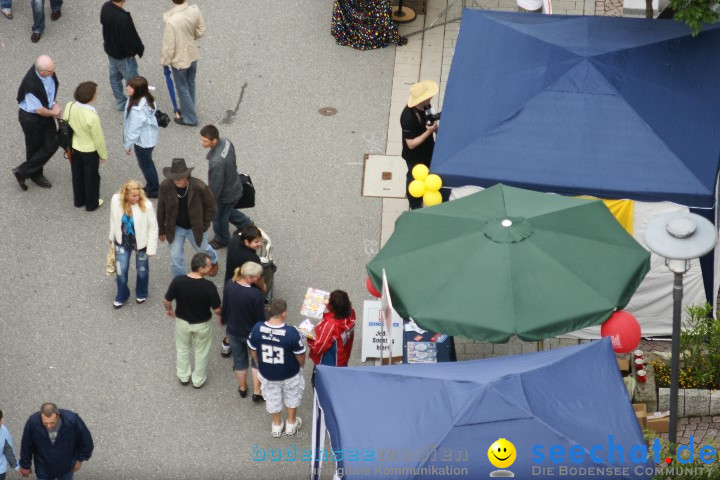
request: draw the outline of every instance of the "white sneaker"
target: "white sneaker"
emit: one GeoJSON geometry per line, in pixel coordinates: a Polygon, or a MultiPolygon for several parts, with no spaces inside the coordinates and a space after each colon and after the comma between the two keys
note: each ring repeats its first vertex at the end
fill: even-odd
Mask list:
{"type": "Polygon", "coordinates": [[[296,417],[296,423],[292,424],[288,422],[286,422],[285,434],[288,436],[292,436],[295,435],[302,425],[302,420],[300,416],[296,417]]]}
{"type": "Polygon", "coordinates": [[[221,343],[221,356],[224,357],[229,357],[231,354],[231,347],[229,343],[225,343],[223,340],[221,343]]]}
{"type": "Polygon", "coordinates": [[[283,427],[283,423],[279,424],[281,425],[276,425],[272,422],[272,427],[271,434],[272,436],[277,438],[282,436],[283,427]]]}
{"type": "Polygon", "coordinates": [[[103,199],[99,199],[98,202],[98,208],[102,206],[104,203],[103,199]]]}

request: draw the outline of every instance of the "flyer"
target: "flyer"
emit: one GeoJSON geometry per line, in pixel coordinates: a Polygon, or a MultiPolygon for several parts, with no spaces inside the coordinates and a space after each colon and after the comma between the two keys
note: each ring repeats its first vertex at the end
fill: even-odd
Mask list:
{"type": "Polygon", "coordinates": [[[315,339],[315,332],[314,330],[315,326],[310,319],[305,319],[297,328],[300,333],[304,336],[310,339],[315,339]]]}
{"type": "Polygon", "coordinates": [[[407,359],[408,363],[437,363],[437,344],[434,342],[407,342],[407,359]]]}
{"type": "Polygon", "coordinates": [[[329,297],[329,292],[313,288],[308,288],[302,307],[300,312],[302,316],[318,320],[322,319],[322,316],[325,310],[325,303],[329,297]]]}

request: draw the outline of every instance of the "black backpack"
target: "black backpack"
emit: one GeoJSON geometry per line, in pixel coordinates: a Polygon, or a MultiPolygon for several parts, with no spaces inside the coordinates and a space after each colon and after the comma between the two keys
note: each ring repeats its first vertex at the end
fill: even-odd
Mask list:
{"type": "Polygon", "coordinates": [[[249,175],[243,174],[238,173],[242,184],[242,194],[241,198],[237,201],[234,207],[235,209],[252,208],[255,206],[255,188],[249,175]]]}
{"type": "MultiPolygon", "coordinates": [[[[71,157],[71,153],[73,137],[73,131],[68,121],[61,118],[58,121],[57,139],[60,147],[64,152],[64,156],[69,159],[71,157]]],[[[71,102],[68,114],[68,120],[69,120],[72,107],[75,102],[71,102]]]]}

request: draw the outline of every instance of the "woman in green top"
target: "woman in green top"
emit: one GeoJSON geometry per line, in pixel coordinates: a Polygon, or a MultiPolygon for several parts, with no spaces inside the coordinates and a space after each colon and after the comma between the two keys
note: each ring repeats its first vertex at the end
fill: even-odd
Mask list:
{"type": "Polygon", "coordinates": [[[93,105],[97,99],[97,84],[93,82],[84,82],[79,84],[74,93],[75,102],[71,102],[66,105],[63,115],[64,119],[68,121],[73,131],[73,136],[71,156],[71,164],[74,205],[79,208],[84,206],[88,212],[95,210],[104,203],[99,197],[100,176],[99,171],[99,162],[105,162],[107,155],[105,141],[99,117],[93,105]]]}

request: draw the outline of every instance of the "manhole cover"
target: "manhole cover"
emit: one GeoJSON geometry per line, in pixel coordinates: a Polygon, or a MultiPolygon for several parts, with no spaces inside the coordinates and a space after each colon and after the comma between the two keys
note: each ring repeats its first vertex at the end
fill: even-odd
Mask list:
{"type": "Polygon", "coordinates": [[[336,114],[337,112],[336,108],[330,107],[323,107],[319,109],[319,113],[324,116],[331,116],[336,114]]]}

